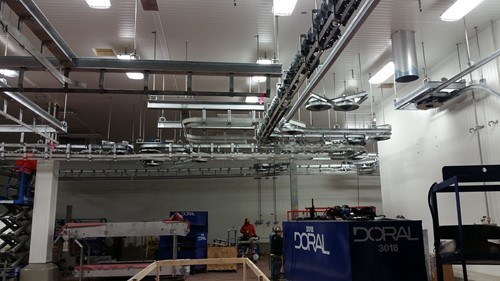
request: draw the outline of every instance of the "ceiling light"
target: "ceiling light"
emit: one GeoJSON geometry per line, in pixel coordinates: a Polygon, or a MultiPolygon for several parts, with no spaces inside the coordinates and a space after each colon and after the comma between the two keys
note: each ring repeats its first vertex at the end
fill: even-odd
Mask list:
{"type": "Polygon", "coordinates": [[[13,70],[9,69],[0,69],[0,75],[3,75],[5,77],[18,77],[19,75],[18,71],[13,70]]]}
{"type": "Polygon", "coordinates": [[[454,4],[443,13],[440,17],[442,21],[457,21],[459,20],[481,3],[484,0],[457,0],[454,4]]]}
{"type": "Polygon", "coordinates": [[[247,96],[245,100],[246,103],[257,103],[259,100],[259,98],[255,96],[247,96]]]}
{"type": "Polygon", "coordinates": [[[126,74],[129,79],[136,80],[140,80],[144,79],[144,74],[141,72],[127,72],[126,74]]]}
{"type": "Polygon", "coordinates": [[[392,61],[388,63],[373,76],[369,81],[370,84],[380,84],[384,82],[390,77],[393,75],[394,75],[394,64],[392,61]]]}
{"type": "Polygon", "coordinates": [[[267,77],[265,76],[255,76],[253,77],[252,78],[252,82],[261,83],[266,81],[267,77]]]}
{"type": "Polygon", "coordinates": [[[256,63],[258,64],[262,64],[266,65],[271,64],[274,62],[270,59],[266,58],[262,58],[258,59],[256,63]]]}
{"type": "Polygon", "coordinates": [[[126,53],[121,53],[117,55],[117,58],[121,60],[138,60],[140,58],[138,54],[135,51],[129,54],[125,52],[126,53]]]}
{"type": "Polygon", "coordinates": [[[117,57],[118,59],[123,60],[131,60],[131,55],[126,53],[120,53],[122,54],[118,54],[117,57]]]}
{"type": "Polygon", "coordinates": [[[336,111],[350,111],[355,110],[359,108],[361,103],[367,99],[368,97],[367,93],[364,91],[360,91],[362,92],[355,93],[351,95],[346,95],[330,100],[333,104],[333,109],[336,111]]]}
{"type": "Polygon", "coordinates": [[[99,9],[109,9],[111,6],[110,0],[86,0],[87,3],[90,8],[99,9]]]}
{"type": "Polygon", "coordinates": [[[329,102],[331,101],[324,97],[322,97],[314,93],[311,93],[309,98],[306,102],[305,104],[305,108],[310,111],[322,111],[331,109],[333,105],[329,102]]]}
{"type": "Polygon", "coordinates": [[[292,14],[296,4],[297,0],[273,0],[273,14],[276,16],[289,16],[292,14]]]}

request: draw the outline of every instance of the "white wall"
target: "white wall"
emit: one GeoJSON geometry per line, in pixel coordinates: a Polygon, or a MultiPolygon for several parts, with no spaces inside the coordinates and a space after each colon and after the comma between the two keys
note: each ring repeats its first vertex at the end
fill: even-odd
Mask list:
{"type": "MultiPolygon", "coordinates": [[[[259,219],[258,181],[250,177],[245,178],[212,178],[200,179],[129,181],[61,181],[59,187],[57,218],[64,218],[67,205],[73,205],[73,218],[105,218],[111,221],[135,221],[160,220],[168,217],[170,211],[176,210],[197,211],[209,211],[209,242],[216,238],[227,239],[227,228],[235,227],[239,230],[246,216],[253,222],[259,219]]],[[[382,213],[380,186],[378,176],[341,175],[298,175],[299,197],[299,207],[303,209],[310,206],[312,198],[316,207],[329,207],[346,204],[352,206],[358,205],[358,187],[357,181],[359,178],[359,205],[373,205],[382,213]]],[[[274,224],[273,181],[271,176],[269,179],[262,179],[262,215],[263,225],[256,225],[257,234],[266,240],[274,224]]],[[[290,207],[290,186],[289,176],[278,176],[276,180],[276,194],[277,220],[280,224],[285,218],[290,207]]]]}
{"type": "MultiPolygon", "coordinates": [[[[437,109],[413,111],[394,110],[392,102],[393,95],[377,107],[377,120],[380,124],[385,114],[385,122],[393,127],[392,136],[390,140],[379,143],[382,194],[384,210],[390,217],[402,212],[407,218],[423,220],[423,227],[432,230],[432,223],[427,202],[427,192],[432,183],[442,181],[441,170],[442,166],[493,164],[500,164],[499,142],[500,138],[500,123],[489,127],[488,122],[500,119],[500,97],[481,92],[474,91],[475,101],[470,91],[437,109]],[[477,125],[485,125],[484,129],[474,133],[468,131],[477,125]]],[[[465,224],[480,223],[481,218],[487,213],[484,193],[461,194],[462,216],[465,224]]],[[[439,81],[443,77],[451,77],[460,72],[455,42],[450,42],[449,46],[442,47],[450,50],[449,55],[429,68],[429,77],[434,81],[439,81]]],[[[479,35],[481,56],[485,57],[500,47],[493,38],[499,38],[500,23],[496,21],[493,29],[489,26],[481,29],[479,35]]],[[[438,196],[440,220],[441,224],[456,224],[455,202],[451,194],[438,196]]],[[[482,68],[484,77],[491,88],[500,93],[499,80],[499,58],[482,68]]],[[[500,198],[498,193],[488,193],[489,211],[494,223],[500,223],[500,198]]],[[[397,97],[403,97],[422,83],[418,81],[405,85],[397,84],[397,97]]],[[[472,60],[479,61],[475,36],[474,38],[469,32],[471,48],[472,60]]],[[[500,276],[500,268],[496,266],[483,266],[480,271],[487,270],[492,274],[500,276]]],[[[466,66],[466,51],[463,43],[460,49],[462,60],[462,67],[466,66]]],[[[477,83],[480,78],[480,70],[473,72],[473,82],[477,83]]],[[[457,28],[463,28],[463,24],[457,24],[457,28]]],[[[434,240],[429,236],[431,246],[434,240]]],[[[471,77],[466,76],[467,82],[471,77]]]]}

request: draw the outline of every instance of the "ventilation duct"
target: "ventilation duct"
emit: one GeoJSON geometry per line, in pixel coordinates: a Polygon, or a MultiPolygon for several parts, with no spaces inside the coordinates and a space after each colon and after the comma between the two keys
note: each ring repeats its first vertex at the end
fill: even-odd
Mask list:
{"type": "Polygon", "coordinates": [[[403,30],[392,33],[392,44],[393,58],[395,66],[395,81],[401,83],[410,82],[419,79],[418,70],[418,66],[414,33],[414,31],[408,30],[403,30]]]}

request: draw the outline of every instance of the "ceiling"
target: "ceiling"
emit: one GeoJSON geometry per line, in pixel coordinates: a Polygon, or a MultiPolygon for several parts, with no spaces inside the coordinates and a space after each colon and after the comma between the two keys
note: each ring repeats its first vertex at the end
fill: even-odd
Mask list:
{"type": "MultiPolygon", "coordinates": [[[[53,27],[78,58],[98,58],[92,48],[108,48],[117,53],[137,51],[141,60],[158,61],[190,61],[236,63],[254,63],[260,57],[276,58],[282,66],[282,71],[286,71],[300,47],[300,35],[306,33],[311,25],[311,10],[322,4],[319,0],[299,0],[292,16],[275,18],[272,14],[272,0],[178,0],[158,1],[158,11],[145,11],[139,0],[135,16],[136,0],[111,0],[111,9],[99,10],[89,8],[84,0],[63,1],[57,0],[36,0],[35,3],[53,27]]],[[[420,68],[423,68],[422,41],[425,45],[426,64],[433,65],[465,41],[463,22],[441,22],[438,16],[453,2],[446,0],[381,0],[332,66],[325,73],[314,92],[330,99],[365,89],[373,99],[367,99],[358,110],[349,112],[310,112],[301,107],[293,118],[303,122],[310,128],[369,128],[372,121],[373,107],[381,101],[380,90],[371,92],[367,79],[392,58],[391,33],[400,30],[415,30],[420,68]]],[[[166,139],[176,142],[184,138],[181,129],[157,129],[158,118],[162,116],[168,121],[178,121],[188,116],[202,116],[201,111],[160,110],[146,108],[147,95],[135,94],[70,93],[66,96],[64,92],[24,92],[23,94],[46,110],[51,102],[58,105],[60,111],[54,115],[61,121],[64,117],[65,103],[69,136],[93,136],[97,139],[133,142],[138,139],[166,139]]],[[[175,101],[196,101],[201,104],[207,101],[228,102],[243,102],[243,96],[194,96],[182,95],[186,87],[186,75],[167,73],[150,75],[147,86],[152,90],[177,91],[181,94],[158,98],[175,101]]],[[[483,28],[499,18],[500,8],[497,0],[485,0],[465,18],[469,37],[474,35],[474,27],[483,28]]],[[[197,91],[229,91],[229,78],[224,75],[211,76],[193,75],[192,88],[197,91]]],[[[57,88],[63,86],[47,71],[26,71],[24,79],[24,88],[57,88]]],[[[130,80],[123,73],[106,73],[105,87],[111,89],[144,89],[144,81],[130,80]]],[[[234,77],[234,91],[258,94],[266,91],[266,83],[252,83],[250,77],[234,77]]],[[[6,57],[31,56],[4,32],[0,36],[0,46],[6,57]]],[[[70,78],[87,84],[88,88],[99,88],[99,71],[90,72],[70,72],[70,78]]],[[[20,133],[0,133],[4,142],[36,142],[40,137],[34,134],[27,134],[21,139],[20,133]]],[[[25,27],[21,31],[37,49],[41,47],[41,41],[25,27]]],[[[1,14],[17,26],[17,15],[6,5],[1,14]]],[[[276,93],[274,85],[280,81],[275,76],[271,81],[271,93],[263,102],[268,105],[276,93]]],[[[10,86],[18,84],[17,78],[5,78],[10,86]]],[[[46,48],[42,48],[44,57],[54,57],[46,48]]],[[[16,106],[12,105],[8,110],[14,110],[11,114],[17,117],[16,106]]],[[[321,63],[328,55],[328,49],[321,58],[321,63]]],[[[2,120],[0,124],[11,124],[6,120],[2,120]]],[[[389,87],[388,96],[393,92],[389,87]]],[[[260,113],[257,118],[265,115],[260,113]]]]}

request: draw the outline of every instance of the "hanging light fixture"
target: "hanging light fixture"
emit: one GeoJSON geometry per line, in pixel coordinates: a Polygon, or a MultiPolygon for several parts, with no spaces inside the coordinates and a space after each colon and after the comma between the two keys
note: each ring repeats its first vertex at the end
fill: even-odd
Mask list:
{"type": "Polygon", "coordinates": [[[259,97],[253,96],[248,96],[245,98],[245,102],[248,103],[255,103],[259,102],[259,97]]]}
{"type": "Polygon", "coordinates": [[[90,8],[97,9],[109,9],[111,6],[110,0],[86,0],[87,3],[90,8]]]}
{"type": "MultiPolygon", "coordinates": [[[[361,61],[361,57],[358,52],[359,75],[359,79],[360,83],[359,84],[361,87],[361,91],[348,95],[346,94],[347,90],[345,82],[344,83],[345,91],[343,96],[330,100],[333,104],[333,109],[336,111],[351,111],[355,110],[359,108],[361,103],[367,99],[368,97],[367,93],[363,89],[362,76],[361,61]]],[[[352,76],[354,79],[354,70],[352,70],[352,76]]]]}
{"type": "Polygon", "coordinates": [[[328,99],[324,97],[322,97],[314,93],[311,93],[309,99],[306,101],[305,108],[310,111],[323,111],[328,110],[332,108],[332,105],[328,99]]]}
{"type": "Polygon", "coordinates": [[[334,104],[333,109],[336,111],[352,111],[357,109],[361,106],[359,105],[368,98],[366,91],[362,91],[357,93],[349,95],[342,96],[331,100],[332,103],[334,104]]]}

